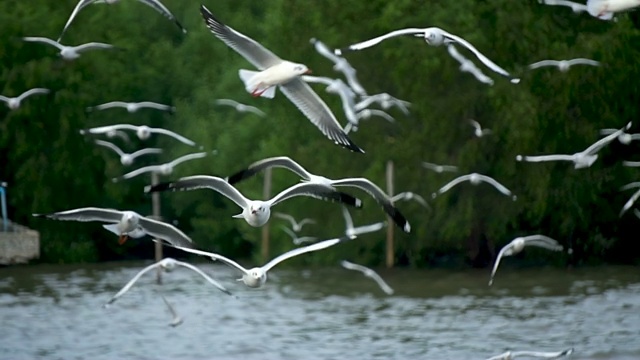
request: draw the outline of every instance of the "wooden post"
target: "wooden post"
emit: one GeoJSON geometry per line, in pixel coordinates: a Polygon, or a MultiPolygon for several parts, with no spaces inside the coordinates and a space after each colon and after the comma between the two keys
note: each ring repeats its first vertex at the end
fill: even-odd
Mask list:
{"type": "MultiPolygon", "coordinates": [[[[159,192],[152,192],[152,214],[154,218],[159,220],[161,216],[160,200],[160,196],[159,192]]],[[[155,262],[162,260],[163,256],[163,252],[162,243],[156,240],[155,245],[155,262]]],[[[159,178],[157,172],[151,172],[151,182],[152,186],[159,184],[159,178]]],[[[156,278],[157,284],[162,284],[162,269],[159,265],[157,268],[157,274],[156,278]]]]}
{"type": "MultiPolygon", "coordinates": [[[[269,260],[269,221],[262,227],[261,238],[261,252],[262,262],[265,263],[269,260]]],[[[264,173],[263,198],[264,200],[268,200],[271,192],[272,174],[271,168],[267,168],[264,173]]]]}
{"type": "MultiPolygon", "coordinates": [[[[394,222],[392,218],[387,215],[387,220],[388,224],[387,228],[386,251],[386,268],[392,268],[394,264],[394,222]]],[[[387,192],[389,197],[392,197],[394,192],[393,179],[394,178],[393,173],[394,168],[393,161],[389,160],[386,166],[386,174],[387,192]]]]}

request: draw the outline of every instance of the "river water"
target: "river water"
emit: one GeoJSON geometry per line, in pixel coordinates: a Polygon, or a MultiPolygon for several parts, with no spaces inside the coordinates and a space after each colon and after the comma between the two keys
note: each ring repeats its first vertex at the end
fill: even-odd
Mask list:
{"type": "Polygon", "coordinates": [[[358,273],[340,267],[303,269],[274,268],[264,288],[251,290],[235,280],[239,273],[221,264],[197,263],[201,268],[224,284],[237,298],[224,295],[188,269],[180,268],[163,275],[163,285],[155,284],[155,272],[149,272],[127,293],[108,308],[101,306],[149,261],[75,266],[21,266],[0,269],[0,359],[282,359],[485,359],[508,350],[558,351],[574,347],[573,359],[640,359],[640,267],[605,267],[567,270],[549,269],[500,269],[491,288],[487,286],[488,270],[451,271],[445,270],[383,270],[379,272],[396,292],[391,297],[384,294],[374,282],[358,273]],[[176,328],[168,326],[171,317],[159,294],[165,295],[185,322],[176,328]]]}

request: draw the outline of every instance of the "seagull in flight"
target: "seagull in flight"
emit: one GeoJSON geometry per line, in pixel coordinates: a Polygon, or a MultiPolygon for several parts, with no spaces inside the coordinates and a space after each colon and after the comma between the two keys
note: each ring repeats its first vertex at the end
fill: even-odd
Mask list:
{"type": "Polygon", "coordinates": [[[205,273],[197,267],[188,263],[180,261],[167,257],[142,269],[120,290],[112,297],[107,302],[104,306],[107,306],[113,303],[123,295],[146,273],[153,269],[157,269],[158,267],[167,272],[174,270],[178,266],[185,267],[197,273],[207,280],[211,284],[213,285],[221,291],[228,295],[232,295],[226,288],[205,273]]]}
{"type": "Polygon", "coordinates": [[[426,169],[432,170],[438,173],[449,172],[456,172],[458,171],[458,167],[450,165],[440,165],[432,163],[426,162],[422,162],[423,167],[428,168],[426,169]]]}
{"type": "Polygon", "coordinates": [[[573,348],[558,352],[546,352],[524,351],[508,351],[502,354],[486,359],[487,360],[512,360],[518,357],[534,357],[548,359],[555,359],[572,354],[574,349],[573,348]]]}
{"type": "Polygon", "coordinates": [[[92,50],[107,49],[111,49],[115,48],[114,46],[109,44],[96,42],[91,42],[76,46],[65,46],[57,42],[45,37],[23,37],[23,40],[29,42],[38,42],[47,44],[55,47],[60,50],[60,56],[65,60],[69,61],[74,60],[80,57],[80,55],[86,51],[92,50]]]}
{"type": "Polygon", "coordinates": [[[537,69],[543,67],[556,66],[562,72],[567,72],[571,66],[577,65],[581,65],[600,66],[600,62],[594,60],[582,58],[575,58],[577,59],[565,60],[544,60],[530,64],[528,69],[537,69]]]}
{"type": "Polygon", "coordinates": [[[178,315],[174,307],[168,301],[164,296],[165,295],[161,295],[162,298],[170,313],[172,317],[172,319],[170,323],[169,322],[169,326],[174,327],[175,327],[183,323],[183,319],[178,315]]]}
{"type": "Polygon", "coordinates": [[[330,187],[322,184],[309,182],[296,184],[284,190],[269,200],[265,201],[248,199],[233,186],[222,178],[212,176],[199,175],[181,178],[173,182],[163,183],[145,187],[145,192],[149,192],[185,190],[192,190],[206,188],[213,190],[225,196],[242,208],[242,213],[232,216],[235,218],[244,218],[247,223],[254,227],[262,227],[270,218],[271,212],[271,208],[281,202],[296,196],[307,196],[325,200],[342,202],[357,207],[361,207],[361,201],[347,194],[341,193],[330,187]]]}
{"type": "Polygon", "coordinates": [[[127,166],[131,165],[133,163],[134,159],[140,156],[148,154],[158,154],[163,152],[163,150],[159,148],[148,148],[142,149],[130,154],[122,151],[119,147],[112,143],[106,141],[100,140],[95,140],[96,144],[110,149],[116,152],[120,157],[120,161],[122,165],[127,166]]]}
{"type": "Polygon", "coordinates": [[[501,259],[503,257],[515,255],[521,252],[525,246],[535,246],[554,251],[562,251],[563,247],[555,240],[544,235],[537,234],[523,237],[518,237],[514,239],[508,244],[501,249],[497,257],[490,276],[489,286],[493,285],[493,280],[501,259]]]}
{"type": "Polygon", "coordinates": [[[235,184],[253,176],[266,169],[273,167],[286,169],[293,172],[302,178],[302,182],[320,184],[324,186],[335,187],[345,186],[357,188],[366,192],[376,200],[383,208],[383,209],[404,232],[409,233],[411,228],[409,223],[396,207],[392,203],[388,195],[372,182],[365,178],[347,178],[334,180],[321,176],[310,173],[299,164],[288,157],[271,157],[255,162],[247,168],[227,177],[228,184],[235,184]]]}
{"type": "Polygon", "coordinates": [[[300,245],[306,242],[315,242],[317,239],[317,237],[312,237],[308,236],[300,237],[293,231],[287,227],[283,226],[281,226],[281,227],[285,233],[291,237],[294,244],[296,245],[300,245]]]}
{"type": "Polygon", "coordinates": [[[464,181],[469,181],[473,185],[477,185],[481,183],[481,182],[485,182],[495,187],[499,191],[505,195],[511,197],[513,201],[517,201],[517,196],[512,194],[510,190],[501,184],[491,177],[475,173],[465,175],[461,176],[451,181],[445,185],[436,192],[433,193],[432,196],[434,198],[439,194],[446,192],[458,184],[464,181]]]}
{"type": "Polygon", "coordinates": [[[423,197],[415,193],[411,192],[402,192],[393,196],[391,199],[394,203],[398,201],[404,200],[408,201],[410,200],[414,200],[424,207],[428,209],[431,209],[429,205],[423,197]]]}
{"type": "Polygon", "coordinates": [[[351,270],[358,271],[362,273],[366,276],[374,280],[383,291],[388,295],[391,295],[395,292],[375,271],[364,266],[352,263],[345,260],[342,260],[340,263],[342,267],[351,270]]]}
{"type": "Polygon", "coordinates": [[[293,216],[279,212],[274,212],[274,216],[288,221],[290,222],[292,229],[296,233],[301,231],[303,226],[307,224],[316,224],[315,220],[309,218],[305,218],[299,222],[297,222],[293,216]]]}
{"type": "Polygon", "coordinates": [[[398,99],[392,96],[387,93],[381,93],[364,97],[364,99],[355,105],[355,110],[359,112],[369,107],[373,103],[375,102],[381,105],[384,110],[387,110],[393,106],[398,108],[406,115],[410,114],[408,108],[412,103],[402,100],[398,99]]]}
{"type": "Polygon", "coordinates": [[[114,101],[91,107],[87,107],[86,111],[90,112],[94,110],[101,110],[113,108],[124,108],[130,113],[134,113],[142,108],[149,108],[174,113],[176,108],[172,106],[149,101],[139,102],[133,102],[114,101]]]}
{"type": "Polygon", "coordinates": [[[48,94],[51,90],[44,88],[34,88],[29,90],[28,90],[23,93],[17,97],[7,97],[0,94],[0,101],[4,101],[10,110],[15,110],[19,108],[23,100],[33,95],[40,94],[48,94]]]}
{"type": "MultiPolygon", "coordinates": [[[[632,141],[636,140],[640,140],[640,134],[629,134],[625,132],[619,133],[619,134],[617,138],[619,142],[625,145],[629,145],[632,141]]],[[[617,129],[614,129],[609,128],[605,129],[601,129],[600,132],[601,135],[609,135],[617,131],[617,129]]]]}
{"type": "Polygon", "coordinates": [[[318,53],[334,63],[333,70],[338,71],[343,73],[351,89],[360,96],[367,96],[367,93],[358,80],[356,76],[356,69],[352,67],[346,59],[335,54],[323,43],[315,38],[311,38],[310,42],[314,47],[318,53]]]}
{"type": "Polygon", "coordinates": [[[323,134],[336,143],[354,152],[365,153],[346,134],[329,108],[315,92],[299,76],[311,72],[305,65],[283,60],[254,40],[236,31],[217,20],[206,7],[201,6],[201,12],[207,26],[211,32],[228,46],[237,52],[253,65],[261,71],[252,71],[241,69],[239,73],[241,79],[244,83],[246,90],[256,97],[260,96],[271,98],[275,97],[275,86],[279,87],[284,94],[323,134]]]}
{"type": "Polygon", "coordinates": [[[474,127],[475,131],[474,130],[474,135],[479,138],[483,137],[484,135],[491,134],[492,131],[489,129],[482,129],[480,123],[475,120],[471,119],[469,121],[472,126],[474,127]]]}
{"type": "Polygon", "coordinates": [[[342,210],[345,223],[345,236],[351,239],[354,239],[361,235],[368,233],[375,232],[381,230],[386,225],[385,222],[380,222],[358,227],[354,227],[353,221],[351,216],[348,210],[345,206],[342,206],[342,210]]]}
{"type": "Polygon", "coordinates": [[[448,44],[447,49],[450,55],[456,60],[460,63],[459,70],[463,72],[467,72],[473,75],[477,80],[481,82],[489,85],[493,85],[494,81],[489,77],[482,72],[472,61],[468,59],[458,52],[457,48],[452,44],[448,44]]]}
{"type": "Polygon", "coordinates": [[[228,99],[215,99],[215,104],[224,106],[228,106],[233,107],[236,111],[241,112],[249,112],[257,115],[261,117],[265,117],[266,115],[264,112],[256,107],[240,103],[234,100],[228,99]]]}
{"type": "Polygon", "coordinates": [[[153,165],[144,167],[137,169],[118,177],[112,179],[113,182],[119,182],[119,181],[132,178],[144,173],[151,172],[166,176],[171,174],[175,166],[186,161],[202,158],[208,155],[206,152],[200,152],[198,153],[193,153],[185,155],[167,163],[157,165],[153,165]]]}
{"type": "Polygon", "coordinates": [[[139,139],[144,141],[150,138],[151,134],[161,134],[170,136],[187,145],[196,146],[195,142],[180,135],[172,131],[161,128],[152,128],[145,125],[139,126],[128,124],[115,124],[117,125],[112,125],[80,130],[80,134],[107,134],[113,131],[122,130],[134,130],[139,139]]]}

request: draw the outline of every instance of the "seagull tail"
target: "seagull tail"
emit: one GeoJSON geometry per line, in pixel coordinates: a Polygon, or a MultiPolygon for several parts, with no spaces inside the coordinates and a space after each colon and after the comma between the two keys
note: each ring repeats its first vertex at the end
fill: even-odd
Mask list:
{"type": "Polygon", "coordinates": [[[265,97],[270,99],[274,97],[276,88],[275,86],[271,86],[265,89],[262,88],[259,83],[256,82],[255,77],[260,72],[244,69],[239,69],[239,77],[243,82],[245,86],[246,91],[255,96],[265,97]]]}

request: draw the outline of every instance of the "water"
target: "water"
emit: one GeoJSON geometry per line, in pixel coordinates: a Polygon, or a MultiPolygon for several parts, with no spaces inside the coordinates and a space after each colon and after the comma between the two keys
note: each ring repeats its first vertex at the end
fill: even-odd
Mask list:
{"type": "Polygon", "coordinates": [[[640,359],[640,269],[636,267],[611,267],[571,270],[534,269],[526,270],[500,269],[493,287],[487,287],[489,271],[397,270],[379,272],[397,292],[388,297],[369,279],[340,267],[298,270],[275,267],[263,289],[249,289],[234,280],[239,274],[222,264],[198,263],[201,268],[218,279],[237,295],[237,299],[223,294],[187,269],[180,268],[164,275],[164,285],[155,285],[155,272],[148,273],[126,294],[106,310],[102,305],[148,262],[74,266],[31,266],[0,269],[0,357],[4,359],[276,359],[485,359],[508,350],[558,351],[574,347],[573,359],[640,359]],[[184,323],[176,328],[167,326],[171,319],[159,293],[164,294],[184,319],[184,323]]]}

